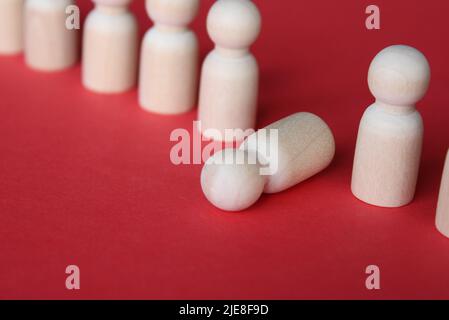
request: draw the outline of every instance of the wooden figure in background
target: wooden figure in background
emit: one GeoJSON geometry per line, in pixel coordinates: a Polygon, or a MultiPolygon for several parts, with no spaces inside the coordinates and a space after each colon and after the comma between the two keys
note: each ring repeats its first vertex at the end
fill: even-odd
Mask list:
{"type": "Polygon", "coordinates": [[[74,0],[26,0],[25,5],[25,34],[24,47],[26,64],[31,68],[42,71],[59,71],[67,68],[73,65],[77,62],[79,55],[78,34],[78,30],[69,30],[66,26],[66,8],[70,5],[74,4],[74,0]]]}
{"type": "Polygon", "coordinates": [[[108,94],[125,92],[135,86],[137,79],[138,51],[138,26],[134,15],[129,11],[128,7],[132,0],[93,0],[95,7],[91,13],[87,17],[84,28],[83,50],[82,63],[82,81],[84,86],[88,89],[95,92],[108,94]]]}
{"type": "Polygon", "coordinates": [[[441,185],[439,197],[438,204],[436,219],[436,227],[444,236],[449,237],[449,153],[448,151],[446,158],[444,170],[441,185]]]}
{"type": "Polygon", "coordinates": [[[325,122],[317,116],[310,113],[297,113],[274,123],[248,137],[239,149],[226,149],[216,153],[204,165],[201,176],[201,183],[202,189],[208,200],[217,207],[226,211],[241,211],[251,206],[258,200],[262,193],[276,193],[287,189],[307,179],[325,169],[331,162],[335,153],[335,144],[333,134],[325,122]],[[261,167],[270,168],[270,173],[261,175],[261,167]],[[277,134],[277,140],[271,139],[272,134],[277,134]],[[256,161],[251,161],[251,154],[256,161]]]}
{"type": "Polygon", "coordinates": [[[221,137],[225,137],[224,129],[239,129],[245,131],[255,128],[257,111],[259,73],[257,61],[249,51],[249,47],[256,41],[261,29],[261,17],[258,9],[254,3],[248,0],[219,0],[214,4],[209,13],[207,20],[208,33],[217,46],[208,56],[203,65],[200,88],[199,111],[199,119],[201,123],[203,135],[208,138],[206,130],[215,129],[222,131],[221,137]]]}
{"type": "Polygon", "coordinates": [[[23,12],[24,0],[2,0],[0,3],[0,55],[14,55],[22,52],[23,48],[23,12]]]}
{"type": "Polygon", "coordinates": [[[148,14],[154,22],[154,27],[149,30],[144,37],[141,52],[141,58],[139,88],[139,101],[142,108],[148,111],[160,114],[178,114],[186,112],[194,108],[196,104],[198,85],[198,67],[199,53],[197,37],[188,27],[197,15],[199,7],[199,0],[146,0],[146,6],[148,14]]]}
{"type": "Polygon", "coordinates": [[[386,48],[377,55],[370,66],[368,80],[370,89],[377,101],[368,108],[362,118],[359,130],[354,163],[352,181],[352,191],[355,196],[366,203],[383,207],[399,207],[410,203],[414,197],[420,163],[423,135],[423,122],[420,114],[415,108],[415,104],[425,96],[430,80],[430,68],[427,60],[423,54],[414,48],[407,46],[398,45],[386,48]]]}

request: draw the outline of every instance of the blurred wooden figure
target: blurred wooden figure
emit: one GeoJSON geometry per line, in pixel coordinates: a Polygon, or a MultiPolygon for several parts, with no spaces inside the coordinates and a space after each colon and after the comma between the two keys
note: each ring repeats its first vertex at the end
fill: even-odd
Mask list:
{"type": "Polygon", "coordinates": [[[423,123],[420,113],[415,109],[415,104],[424,97],[430,83],[430,68],[428,62],[422,53],[411,47],[398,45],[386,48],[377,55],[370,66],[368,78],[369,87],[377,101],[365,111],[360,124],[354,162],[352,181],[352,192],[359,199],[370,204],[383,207],[399,207],[410,203],[414,197],[420,164],[423,134],[423,123]]]}
{"type": "Polygon", "coordinates": [[[141,52],[141,58],[139,88],[139,101],[142,108],[148,111],[160,114],[178,114],[186,112],[194,108],[197,99],[198,77],[198,65],[199,53],[197,37],[187,26],[196,18],[199,7],[199,0],[146,0],[146,8],[150,17],[154,22],[154,27],[149,30],[144,37],[141,52]]]}
{"type": "Polygon", "coordinates": [[[127,9],[132,0],[93,0],[95,7],[87,17],[84,28],[82,67],[82,81],[84,86],[88,89],[95,92],[108,94],[125,92],[135,86],[137,79],[138,51],[138,27],[135,16],[127,9]]]}
{"type": "Polygon", "coordinates": [[[207,133],[208,129],[216,129],[222,132],[221,136],[234,140],[239,140],[239,136],[233,137],[224,134],[225,129],[237,129],[245,131],[255,128],[256,122],[259,78],[259,71],[257,62],[253,55],[249,52],[249,48],[257,39],[261,29],[261,17],[258,9],[253,2],[246,0],[219,0],[213,5],[208,15],[207,22],[208,33],[216,45],[215,49],[208,55],[203,65],[201,78],[199,106],[199,119],[201,123],[203,136],[212,139],[207,133]]]}
{"type": "Polygon", "coordinates": [[[44,71],[58,71],[63,70],[73,65],[77,62],[79,55],[78,30],[69,30],[66,26],[66,21],[67,17],[66,10],[67,6],[74,5],[74,0],[26,0],[25,5],[25,28],[24,39],[25,60],[27,65],[33,69],[44,71]]]}
{"type": "Polygon", "coordinates": [[[438,203],[437,213],[436,220],[436,227],[444,236],[449,237],[449,150],[446,157],[444,170],[441,185],[438,203]]]}
{"type": "Polygon", "coordinates": [[[2,0],[0,3],[0,55],[13,55],[21,53],[23,49],[23,14],[24,0],[2,0]]]}

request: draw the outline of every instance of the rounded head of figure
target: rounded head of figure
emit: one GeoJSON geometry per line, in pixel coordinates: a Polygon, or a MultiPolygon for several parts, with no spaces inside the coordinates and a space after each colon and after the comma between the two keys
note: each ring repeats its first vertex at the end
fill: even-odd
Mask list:
{"type": "Polygon", "coordinates": [[[200,0],[146,0],[146,9],[150,17],[154,22],[175,27],[185,27],[191,23],[195,18],[198,12],[200,0]]]}
{"type": "Polygon", "coordinates": [[[102,5],[116,7],[124,7],[128,5],[133,1],[131,0],[93,0],[94,3],[98,5],[102,5]]]}
{"type": "Polygon", "coordinates": [[[242,150],[236,149],[226,149],[216,153],[205,163],[201,175],[201,183],[202,189],[207,199],[215,206],[225,211],[229,211],[234,212],[243,210],[248,208],[258,200],[263,192],[265,184],[265,177],[259,174],[260,166],[248,160],[249,158],[248,153],[242,150]]]}
{"type": "Polygon", "coordinates": [[[261,31],[261,16],[259,10],[253,2],[248,0],[220,0],[215,2],[208,15],[207,22],[207,26],[208,32],[211,38],[218,46],[229,49],[245,49],[249,47],[255,42],[261,31]]]}
{"type": "Polygon", "coordinates": [[[430,81],[431,73],[429,64],[425,56],[418,50],[409,46],[398,45],[388,47],[380,52],[373,60],[370,67],[368,77],[368,82],[370,90],[375,97],[380,102],[396,106],[413,106],[424,97],[428,89],[430,81]]]}

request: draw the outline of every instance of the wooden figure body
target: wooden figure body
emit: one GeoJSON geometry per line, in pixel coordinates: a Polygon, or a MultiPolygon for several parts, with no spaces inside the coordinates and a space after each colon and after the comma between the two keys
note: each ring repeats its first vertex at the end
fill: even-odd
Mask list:
{"type": "Polygon", "coordinates": [[[368,79],[370,90],[376,98],[376,102],[366,110],[360,124],[355,155],[352,180],[352,191],[355,196],[366,203],[383,207],[399,207],[410,203],[414,198],[420,163],[423,135],[423,123],[419,112],[415,109],[415,105],[425,94],[428,88],[430,80],[430,67],[424,55],[415,49],[407,46],[393,46],[385,49],[378,54],[371,64],[368,79]]]}
{"type": "Polygon", "coordinates": [[[25,60],[27,65],[34,69],[42,71],[59,71],[67,68],[75,64],[79,58],[78,34],[78,30],[69,30],[66,26],[66,10],[67,6],[75,4],[73,0],[26,0],[25,5],[25,30],[24,39],[25,60]]]}
{"type": "Polygon", "coordinates": [[[84,28],[82,71],[82,81],[84,86],[88,89],[95,92],[108,94],[125,92],[135,86],[137,79],[138,51],[138,27],[137,22],[133,14],[128,10],[128,6],[132,0],[93,0],[95,3],[95,7],[91,13],[87,17],[84,28]]]}
{"type": "Polygon", "coordinates": [[[24,0],[2,0],[0,3],[0,55],[14,55],[22,52],[23,48],[23,14],[24,0]]]}
{"type": "Polygon", "coordinates": [[[199,7],[199,0],[146,0],[146,7],[149,15],[155,23],[154,27],[149,30],[144,37],[141,52],[141,60],[139,82],[139,101],[142,108],[148,111],[160,114],[178,114],[186,112],[194,108],[197,100],[198,78],[198,65],[199,55],[198,42],[195,33],[188,29],[188,25],[193,21],[197,14],[199,7]]]}
{"type": "Polygon", "coordinates": [[[436,219],[436,227],[444,236],[449,237],[449,150],[446,157],[444,170],[442,178],[438,203],[436,219]]]}
{"type": "Polygon", "coordinates": [[[239,211],[248,208],[258,200],[262,193],[276,193],[287,189],[309,178],[323,170],[331,163],[335,153],[335,142],[332,132],[324,121],[312,113],[297,113],[274,123],[248,137],[239,149],[226,149],[218,152],[207,161],[203,168],[201,176],[201,183],[203,191],[209,201],[217,207],[226,211],[239,211]],[[277,139],[272,139],[273,135],[277,135],[277,139]],[[263,173],[262,168],[269,169],[263,173]]]}
{"type": "Polygon", "coordinates": [[[200,88],[199,111],[199,119],[201,123],[203,135],[209,138],[214,138],[207,135],[207,129],[215,129],[221,131],[223,138],[226,129],[239,129],[244,131],[255,128],[256,122],[259,79],[259,70],[257,62],[253,55],[249,52],[249,48],[256,40],[261,30],[261,17],[258,9],[253,2],[246,0],[220,0],[215,3],[209,13],[207,20],[208,33],[216,45],[215,49],[210,53],[203,64],[200,88]]]}

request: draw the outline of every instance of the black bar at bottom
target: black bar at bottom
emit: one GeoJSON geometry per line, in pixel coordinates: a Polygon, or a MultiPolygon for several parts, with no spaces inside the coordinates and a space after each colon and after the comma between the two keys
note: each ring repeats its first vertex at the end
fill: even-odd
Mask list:
{"type": "Polygon", "coordinates": [[[101,316],[102,320],[105,316],[112,316],[124,319],[172,319],[176,320],[205,319],[313,319],[317,317],[325,317],[330,320],[339,317],[353,317],[357,319],[376,318],[380,319],[397,315],[402,318],[408,316],[428,318],[433,314],[447,314],[449,307],[449,301],[0,301],[0,309],[2,314],[9,311],[16,315],[23,314],[34,316],[39,314],[47,316],[54,315],[59,319],[66,319],[66,316],[83,318],[87,314],[91,316],[101,316]]]}

